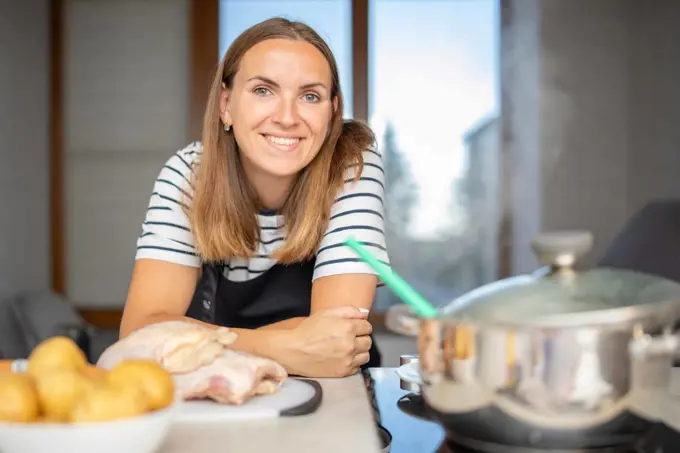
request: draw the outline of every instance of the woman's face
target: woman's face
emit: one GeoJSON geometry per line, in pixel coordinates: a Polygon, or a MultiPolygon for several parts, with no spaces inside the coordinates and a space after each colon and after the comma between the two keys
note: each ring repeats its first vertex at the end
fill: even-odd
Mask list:
{"type": "Polygon", "coordinates": [[[323,54],[308,42],[283,39],[270,39],[259,43],[247,51],[243,57],[238,71],[235,75],[231,89],[223,89],[220,107],[223,122],[231,126],[241,154],[245,173],[259,192],[268,186],[284,182],[289,185],[297,173],[309,164],[318,153],[328,134],[332,116],[337,106],[337,99],[331,99],[331,70],[323,54]]]}

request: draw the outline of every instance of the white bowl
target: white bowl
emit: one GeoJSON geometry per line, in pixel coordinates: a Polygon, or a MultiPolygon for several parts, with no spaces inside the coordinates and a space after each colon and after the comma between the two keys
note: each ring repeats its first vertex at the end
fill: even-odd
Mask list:
{"type": "Polygon", "coordinates": [[[41,423],[29,424],[0,422],[0,452],[5,453],[136,453],[152,453],[158,450],[167,436],[178,406],[176,403],[169,407],[133,418],[104,422],[72,424],[41,423]]]}

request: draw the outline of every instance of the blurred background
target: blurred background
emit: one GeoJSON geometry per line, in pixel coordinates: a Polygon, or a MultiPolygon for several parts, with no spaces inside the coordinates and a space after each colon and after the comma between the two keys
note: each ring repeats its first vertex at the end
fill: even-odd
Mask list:
{"type": "MultiPolygon", "coordinates": [[[[136,243],[154,180],[169,155],[199,137],[202,112],[215,67],[233,39],[250,25],[275,15],[300,20],[314,27],[330,43],[340,69],[346,117],[364,120],[374,128],[386,161],[387,236],[393,267],[427,297],[438,304],[495,279],[533,270],[538,266],[529,247],[530,238],[539,231],[583,227],[594,232],[597,245],[585,264],[594,262],[625,223],[649,201],[680,197],[680,87],[680,26],[680,1],[665,0],[273,0],[0,0],[0,299],[13,300],[35,292],[52,294],[72,307],[76,316],[102,332],[107,342],[115,336],[132,269],[136,243]]],[[[416,347],[413,340],[386,333],[380,337],[388,365],[416,347]]],[[[380,290],[372,319],[380,326],[387,308],[400,302],[388,291],[380,290]]],[[[9,319],[9,312],[0,310],[0,319],[9,319]]]]}

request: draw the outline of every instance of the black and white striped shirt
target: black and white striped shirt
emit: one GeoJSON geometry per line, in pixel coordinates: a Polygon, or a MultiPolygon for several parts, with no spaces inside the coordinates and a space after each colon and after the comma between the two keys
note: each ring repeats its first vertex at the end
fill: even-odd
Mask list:
{"type": "MultiPolygon", "coordinates": [[[[330,221],[326,232],[317,251],[313,280],[321,277],[340,274],[357,273],[376,274],[373,270],[359,259],[354,252],[342,243],[350,236],[361,242],[383,262],[389,263],[384,234],[384,173],[381,156],[373,151],[365,151],[364,156],[364,169],[358,183],[353,182],[354,169],[348,170],[344,185],[332,207],[330,221]]],[[[190,202],[192,196],[191,177],[202,151],[201,144],[196,142],[177,152],[169,159],[156,180],[137,246],[136,259],[156,259],[199,268],[202,262],[194,249],[195,241],[182,206],[190,202]]],[[[244,281],[257,277],[272,268],[277,262],[269,257],[285,240],[284,216],[259,214],[258,219],[260,227],[260,241],[256,255],[245,258],[232,258],[226,262],[225,277],[232,281],[244,281]]]]}

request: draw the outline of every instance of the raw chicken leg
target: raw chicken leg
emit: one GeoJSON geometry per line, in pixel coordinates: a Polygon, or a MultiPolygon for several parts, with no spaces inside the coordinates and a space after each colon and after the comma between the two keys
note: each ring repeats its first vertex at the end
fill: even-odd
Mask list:
{"type": "Polygon", "coordinates": [[[151,359],[163,366],[169,373],[180,373],[192,371],[201,366],[209,363],[222,353],[225,347],[232,343],[236,338],[236,334],[225,328],[211,329],[195,323],[179,321],[169,321],[146,326],[134,332],[107,348],[98,360],[97,366],[106,369],[110,369],[122,360],[135,358],[140,359],[151,359]]]}
{"type": "Polygon", "coordinates": [[[274,361],[236,351],[225,349],[223,353],[211,363],[193,372],[174,376],[176,387],[185,399],[193,399],[210,398],[220,403],[238,405],[242,404],[252,396],[275,393],[287,377],[286,370],[274,361]]]}
{"type": "Polygon", "coordinates": [[[140,329],[109,347],[100,357],[97,366],[106,369],[111,369],[122,361],[129,359],[148,359],[156,361],[172,374],[176,389],[183,399],[211,398],[219,403],[241,405],[251,396],[275,393],[287,378],[287,371],[276,362],[269,359],[227,349],[237,336],[226,328],[211,329],[191,322],[174,321],[150,325],[140,329]]]}

